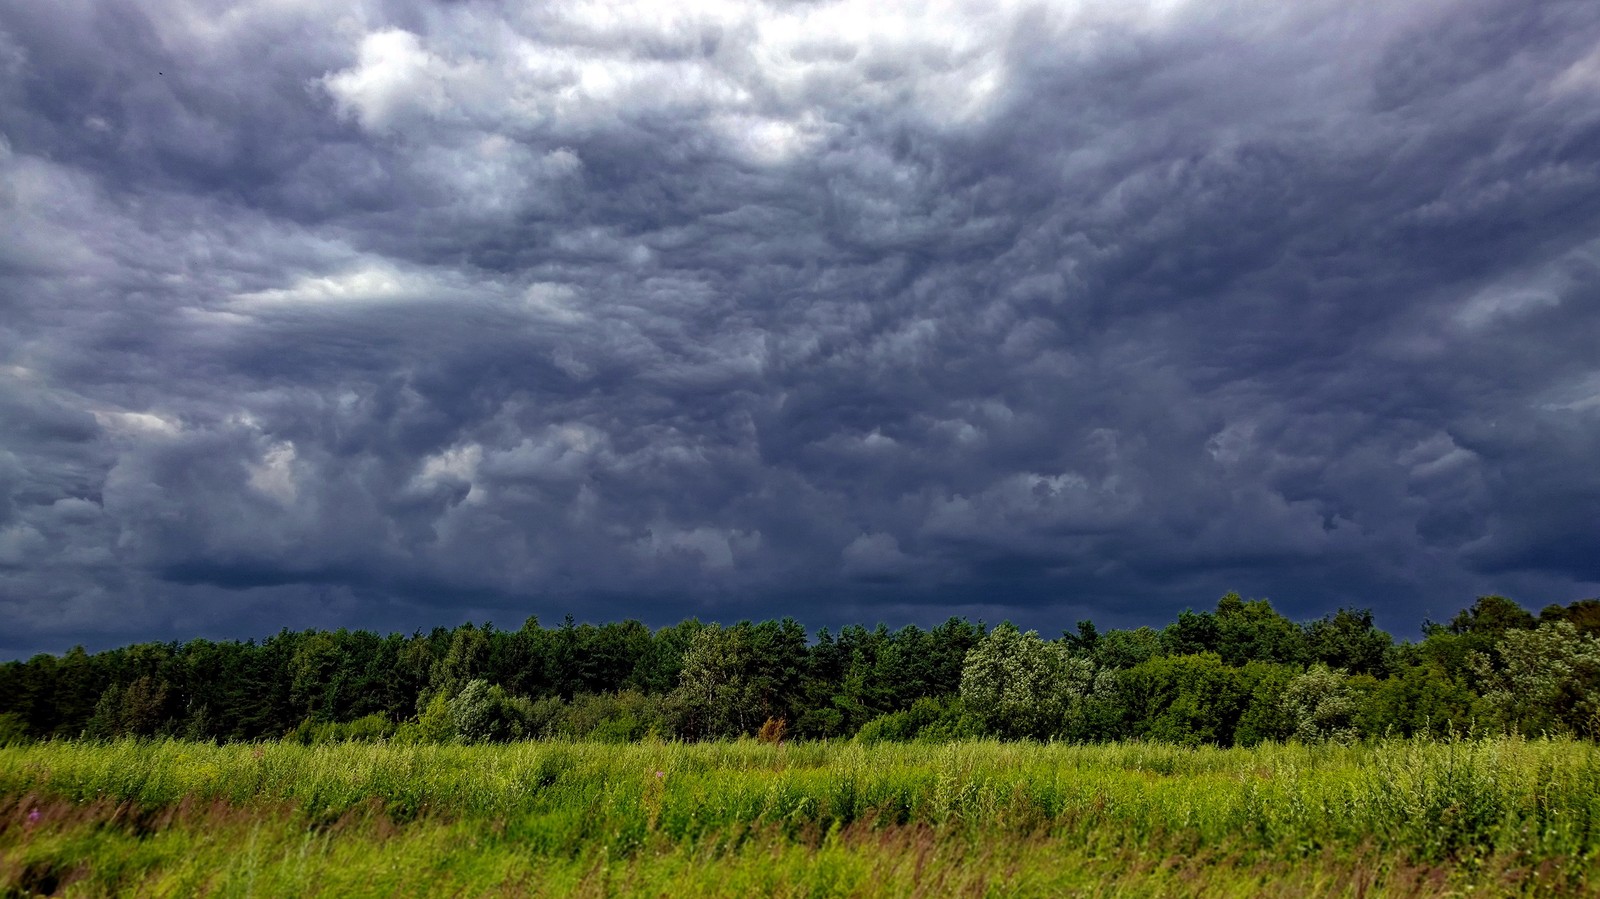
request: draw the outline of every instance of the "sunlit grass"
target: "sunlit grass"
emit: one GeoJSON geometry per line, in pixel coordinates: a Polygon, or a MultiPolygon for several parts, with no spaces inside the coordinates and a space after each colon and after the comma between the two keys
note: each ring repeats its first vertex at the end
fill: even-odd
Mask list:
{"type": "Polygon", "coordinates": [[[139,890],[153,895],[401,895],[434,893],[538,895],[1171,895],[1263,892],[1429,894],[1444,888],[1579,892],[1600,848],[1600,749],[1579,741],[1489,740],[1195,750],[1148,744],[1082,746],[979,742],[946,745],[533,743],[502,746],[200,744],[176,742],[56,743],[0,749],[0,884],[13,889],[50,880],[86,896],[139,890]]]}

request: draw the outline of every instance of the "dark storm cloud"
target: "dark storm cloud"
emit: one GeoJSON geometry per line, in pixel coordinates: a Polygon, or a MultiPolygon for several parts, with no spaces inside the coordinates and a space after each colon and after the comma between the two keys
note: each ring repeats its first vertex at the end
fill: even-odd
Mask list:
{"type": "Polygon", "coordinates": [[[336,624],[408,628],[471,617],[763,617],[794,613],[811,624],[981,615],[1055,628],[1087,614],[1109,623],[1155,622],[1235,587],[1303,617],[1357,604],[1404,633],[1493,589],[1536,605],[1597,593],[1600,555],[1600,296],[1600,16],[1587,3],[1123,4],[504,5],[148,2],[15,4],[0,13],[0,605],[8,654],[64,644],[336,624]]]}

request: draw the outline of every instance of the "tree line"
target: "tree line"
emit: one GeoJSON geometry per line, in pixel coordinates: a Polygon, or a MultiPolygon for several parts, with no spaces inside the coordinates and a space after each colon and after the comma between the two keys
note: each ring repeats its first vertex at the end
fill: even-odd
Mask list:
{"type": "Polygon", "coordinates": [[[264,640],[143,643],[92,654],[81,649],[0,664],[0,742],[161,735],[206,741],[301,740],[491,741],[563,737],[616,741],[737,737],[932,741],[986,736],[1084,741],[1147,739],[1186,744],[1247,745],[1274,740],[1341,740],[1471,731],[1600,736],[1600,599],[1548,606],[1536,616],[1504,596],[1484,596],[1444,624],[1426,623],[1421,641],[1400,643],[1374,625],[1371,611],[1343,609],[1310,622],[1294,623],[1269,604],[1229,593],[1210,611],[1184,611],[1167,627],[1101,630],[1088,620],[1053,639],[1005,623],[992,628],[957,617],[931,629],[852,626],[811,635],[793,619],[720,625],[691,620],[653,630],[638,621],[544,627],[533,617],[515,631],[471,624],[405,635],[343,630],[283,631],[264,640]]]}

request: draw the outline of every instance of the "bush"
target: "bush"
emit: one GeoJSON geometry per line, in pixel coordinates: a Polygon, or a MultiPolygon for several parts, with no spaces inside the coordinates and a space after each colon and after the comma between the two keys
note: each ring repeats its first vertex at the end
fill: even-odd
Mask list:
{"type": "Polygon", "coordinates": [[[1295,723],[1294,737],[1304,742],[1351,742],[1357,734],[1354,724],[1357,707],[1345,673],[1318,663],[1292,681],[1284,692],[1283,701],[1286,713],[1292,716],[1295,723]]]}
{"type": "MultiPolygon", "coordinates": [[[[450,696],[441,690],[433,696],[424,707],[417,720],[414,733],[417,742],[432,743],[442,743],[454,740],[457,734],[450,706],[450,696]]],[[[407,738],[411,737],[412,733],[408,728],[407,738]]]]}
{"type": "Polygon", "coordinates": [[[908,710],[881,715],[864,724],[855,737],[861,743],[908,742],[936,743],[982,736],[984,731],[982,722],[968,711],[959,699],[925,697],[917,700],[908,710]]]}
{"type": "Polygon", "coordinates": [[[18,714],[6,712],[8,713],[0,713],[0,746],[20,745],[31,741],[26,723],[18,714]]]}
{"type": "Polygon", "coordinates": [[[1243,746],[1252,746],[1264,742],[1286,741],[1295,735],[1300,720],[1298,709],[1285,700],[1291,685],[1301,673],[1297,666],[1252,661],[1240,670],[1241,687],[1246,691],[1247,696],[1234,736],[1234,743],[1243,746]]]}
{"type": "Polygon", "coordinates": [[[1061,732],[1068,710],[1084,696],[1092,685],[1093,669],[1089,660],[1072,657],[1064,645],[1043,641],[1035,631],[1023,633],[1008,622],[997,627],[966,654],[959,694],[970,710],[983,721],[987,729],[1006,737],[1051,737],[1061,732]]]}
{"type": "Polygon", "coordinates": [[[787,732],[787,723],[785,719],[769,717],[758,730],[757,737],[759,742],[774,744],[781,743],[787,732]]]}
{"type": "Polygon", "coordinates": [[[1242,712],[1249,695],[1243,688],[1239,670],[1224,665],[1217,653],[1154,658],[1118,675],[1119,703],[1127,715],[1130,736],[1183,745],[1231,745],[1242,712]]]}
{"type": "Polygon", "coordinates": [[[526,732],[526,719],[523,706],[512,699],[503,688],[480,679],[474,679],[466,684],[455,698],[450,700],[448,706],[456,734],[463,742],[504,742],[523,737],[526,732]]]}
{"type": "Polygon", "coordinates": [[[347,742],[383,742],[395,736],[397,730],[393,722],[381,713],[376,713],[348,722],[316,722],[307,717],[287,736],[291,741],[306,745],[316,745],[347,742]]]}
{"type": "MultiPolygon", "coordinates": [[[[608,743],[627,743],[666,733],[669,729],[664,700],[631,690],[615,693],[579,694],[559,712],[559,717],[552,720],[538,732],[542,735],[559,735],[608,743]]],[[[543,701],[529,705],[529,718],[542,717],[553,711],[543,701]]]]}
{"type": "Polygon", "coordinates": [[[804,739],[825,739],[841,735],[844,730],[844,713],[836,707],[807,709],[796,719],[795,730],[797,736],[804,739]]]}

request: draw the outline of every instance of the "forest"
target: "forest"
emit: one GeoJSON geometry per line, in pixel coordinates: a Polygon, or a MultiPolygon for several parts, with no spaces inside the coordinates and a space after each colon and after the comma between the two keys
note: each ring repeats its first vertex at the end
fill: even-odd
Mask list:
{"type": "Polygon", "coordinates": [[[1397,641],[1374,625],[1371,611],[1343,609],[1308,622],[1292,622],[1268,603],[1229,593],[1210,611],[1185,611],[1166,627],[1100,630],[1088,620],[1054,638],[955,618],[931,629],[852,626],[810,634],[793,619],[720,625],[691,620],[653,630],[638,621],[545,627],[534,617],[515,630],[469,624],[408,635],[342,630],[283,631],[264,640],[143,643],[92,654],[81,649],[0,664],[0,744],[53,739],[163,737],[222,743],[245,741],[467,743],[559,738],[619,743],[653,739],[696,741],[753,736],[769,741],[853,738],[860,742],[942,742],[983,737],[1094,743],[1133,740],[1220,747],[1460,734],[1564,735],[1592,739],[1600,732],[1600,599],[1548,606],[1536,615],[1504,596],[1483,596],[1445,623],[1426,623],[1421,641],[1397,641]]]}

